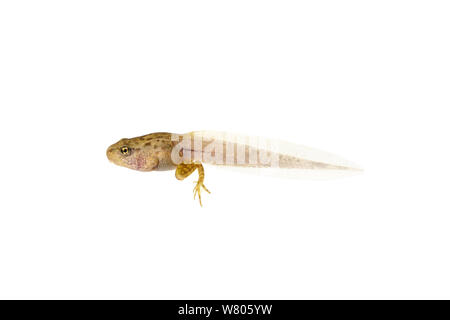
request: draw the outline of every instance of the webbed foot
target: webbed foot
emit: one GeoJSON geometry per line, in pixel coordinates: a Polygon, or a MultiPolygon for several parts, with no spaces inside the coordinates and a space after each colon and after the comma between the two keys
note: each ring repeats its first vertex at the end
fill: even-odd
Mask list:
{"type": "Polygon", "coordinates": [[[200,206],[202,206],[201,195],[201,189],[203,188],[206,192],[210,193],[210,192],[205,186],[202,181],[197,181],[193,191],[194,193],[194,198],[195,200],[197,193],[198,195],[200,206]]]}

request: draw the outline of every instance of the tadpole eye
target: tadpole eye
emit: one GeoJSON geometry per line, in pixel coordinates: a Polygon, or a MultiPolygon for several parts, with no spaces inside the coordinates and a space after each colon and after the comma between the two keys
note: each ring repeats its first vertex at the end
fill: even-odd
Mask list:
{"type": "Polygon", "coordinates": [[[120,148],[120,152],[124,155],[129,155],[130,151],[130,149],[126,146],[124,146],[120,148]]]}

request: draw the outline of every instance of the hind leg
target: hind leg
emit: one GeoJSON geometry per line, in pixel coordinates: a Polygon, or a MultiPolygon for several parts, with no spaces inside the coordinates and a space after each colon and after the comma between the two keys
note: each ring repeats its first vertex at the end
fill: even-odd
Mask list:
{"type": "Polygon", "coordinates": [[[199,201],[200,205],[202,206],[201,197],[201,190],[202,188],[209,193],[211,192],[204,186],[204,175],[205,177],[204,170],[202,164],[196,163],[186,164],[182,163],[177,166],[176,170],[175,175],[178,180],[182,180],[186,178],[190,175],[191,175],[197,168],[199,177],[195,187],[194,188],[194,200],[196,196],[198,193],[199,201]]]}

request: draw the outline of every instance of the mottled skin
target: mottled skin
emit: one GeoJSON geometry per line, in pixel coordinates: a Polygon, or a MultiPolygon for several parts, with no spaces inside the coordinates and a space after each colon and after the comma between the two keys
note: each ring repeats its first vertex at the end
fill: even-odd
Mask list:
{"type": "Polygon", "coordinates": [[[262,168],[269,167],[275,162],[267,162],[267,155],[271,159],[276,159],[277,167],[284,168],[347,170],[353,168],[319,162],[281,153],[266,151],[262,148],[253,147],[243,143],[231,142],[223,139],[209,138],[201,139],[197,144],[198,132],[192,132],[184,135],[160,132],[129,139],[122,139],[107,149],[107,156],[109,160],[117,165],[140,171],[156,171],[175,170],[175,177],[181,181],[197,170],[199,178],[194,189],[194,198],[198,194],[201,206],[201,189],[209,192],[204,185],[204,169],[201,163],[242,167],[257,167],[262,168]],[[211,149],[210,146],[218,146],[218,149],[211,149]],[[238,149],[242,151],[238,157],[238,149]]]}
{"type": "Polygon", "coordinates": [[[171,160],[170,154],[175,142],[171,140],[171,133],[153,133],[147,135],[130,139],[125,138],[110,146],[107,150],[107,155],[108,159],[117,165],[140,171],[167,170],[175,169],[176,165],[171,160]],[[124,147],[128,148],[128,152],[122,152],[120,149],[124,147]]]}
{"type": "Polygon", "coordinates": [[[107,150],[107,156],[109,160],[117,165],[140,171],[163,171],[176,169],[175,175],[178,180],[183,180],[198,169],[199,178],[194,189],[194,200],[198,193],[200,205],[202,205],[201,198],[201,190],[202,188],[209,193],[209,190],[203,185],[204,177],[204,169],[201,163],[196,163],[191,160],[176,164],[172,160],[171,154],[174,146],[180,141],[176,140],[182,136],[180,134],[162,133],[154,133],[130,139],[125,138],[110,146],[107,150]]]}

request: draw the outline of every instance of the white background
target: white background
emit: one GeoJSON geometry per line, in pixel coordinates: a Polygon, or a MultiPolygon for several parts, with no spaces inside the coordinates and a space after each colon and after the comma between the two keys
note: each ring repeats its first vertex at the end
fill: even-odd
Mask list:
{"type": "Polygon", "coordinates": [[[450,91],[450,9],[447,1],[2,1],[0,7],[0,119],[1,123],[0,298],[210,298],[344,298],[450,298],[449,121],[450,91]],[[180,183],[171,172],[137,172],[112,165],[105,156],[106,147],[120,139],[160,131],[183,133],[194,130],[223,130],[284,139],[339,154],[365,167],[364,175],[333,181],[288,180],[235,173],[207,166],[205,184],[213,193],[204,195],[204,208],[191,198],[194,176],[180,183]]]}

